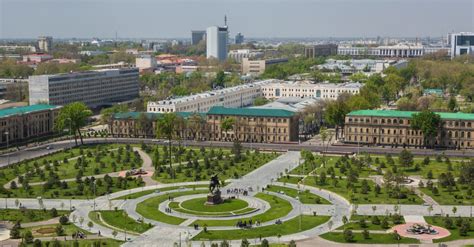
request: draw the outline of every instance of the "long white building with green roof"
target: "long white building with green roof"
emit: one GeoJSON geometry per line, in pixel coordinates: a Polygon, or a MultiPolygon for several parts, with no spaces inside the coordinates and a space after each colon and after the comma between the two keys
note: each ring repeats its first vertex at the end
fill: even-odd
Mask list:
{"type": "MultiPolygon", "coordinates": [[[[381,110],[359,110],[348,113],[345,118],[344,135],[344,142],[353,144],[364,145],[418,147],[424,147],[424,142],[423,133],[419,130],[414,130],[411,126],[411,122],[412,116],[419,112],[411,111],[381,110]]],[[[438,136],[432,141],[434,146],[440,148],[465,149],[474,149],[474,114],[457,112],[458,113],[442,112],[435,112],[440,116],[442,123],[438,132],[438,136]]]]}
{"type": "Polygon", "coordinates": [[[51,135],[54,131],[54,123],[60,108],[59,106],[41,104],[28,106],[7,108],[0,110],[0,146],[7,146],[5,145],[26,141],[35,138],[51,135]]]}

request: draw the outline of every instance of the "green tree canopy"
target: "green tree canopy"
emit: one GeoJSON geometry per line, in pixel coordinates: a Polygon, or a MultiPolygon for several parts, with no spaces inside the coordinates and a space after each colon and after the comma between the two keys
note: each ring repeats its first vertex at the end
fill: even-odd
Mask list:
{"type": "Polygon", "coordinates": [[[55,129],[58,130],[70,129],[70,131],[74,133],[74,137],[77,146],[77,141],[76,132],[79,137],[82,145],[83,143],[82,133],[81,135],[80,129],[86,125],[88,117],[90,117],[92,114],[91,110],[82,102],[75,102],[66,105],[60,109],[60,111],[55,123],[55,129]]]}
{"type": "Polygon", "coordinates": [[[411,127],[415,130],[421,130],[423,134],[424,143],[425,147],[428,143],[428,142],[432,142],[435,137],[437,136],[439,131],[441,127],[441,119],[439,115],[429,110],[425,110],[415,114],[413,114],[411,121],[411,127]]]}

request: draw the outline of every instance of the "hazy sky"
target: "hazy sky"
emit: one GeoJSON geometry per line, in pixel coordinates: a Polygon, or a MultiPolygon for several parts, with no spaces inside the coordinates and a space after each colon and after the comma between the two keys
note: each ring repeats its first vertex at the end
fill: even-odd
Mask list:
{"type": "Polygon", "coordinates": [[[241,31],[246,37],[342,37],[409,36],[413,37],[445,35],[448,31],[474,31],[474,0],[126,0],[0,0],[0,38],[30,38],[42,35],[50,35],[59,38],[79,37],[83,38],[98,37],[114,37],[117,30],[119,37],[129,37],[136,38],[145,37],[156,38],[189,37],[192,29],[198,30],[213,25],[223,25],[223,15],[227,14],[231,35],[241,31]]]}

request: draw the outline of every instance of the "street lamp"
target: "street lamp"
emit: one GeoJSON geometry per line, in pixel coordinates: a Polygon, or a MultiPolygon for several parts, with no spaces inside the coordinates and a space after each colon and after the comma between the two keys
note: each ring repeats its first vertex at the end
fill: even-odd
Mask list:
{"type": "Polygon", "coordinates": [[[7,166],[9,166],[10,159],[10,155],[8,149],[9,151],[9,131],[5,131],[4,134],[5,136],[6,134],[7,149],[7,166]]]}
{"type": "Polygon", "coordinates": [[[301,231],[302,219],[301,204],[300,197],[298,196],[297,195],[296,199],[299,203],[299,231],[301,231]]]}

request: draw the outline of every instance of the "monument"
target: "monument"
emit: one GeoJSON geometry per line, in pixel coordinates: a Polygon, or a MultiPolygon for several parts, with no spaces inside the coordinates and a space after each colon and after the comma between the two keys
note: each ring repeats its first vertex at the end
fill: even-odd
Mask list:
{"type": "Polygon", "coordinates": [[[207,201],[206,204],[210,205],[214,205],[219,204],[223,202],[223,200],[221,196],[220,186],[221,184],[218,178],[217,174],[216,174],[211,177],[209,188],[209,193],[207,197],[207,201]]]}

